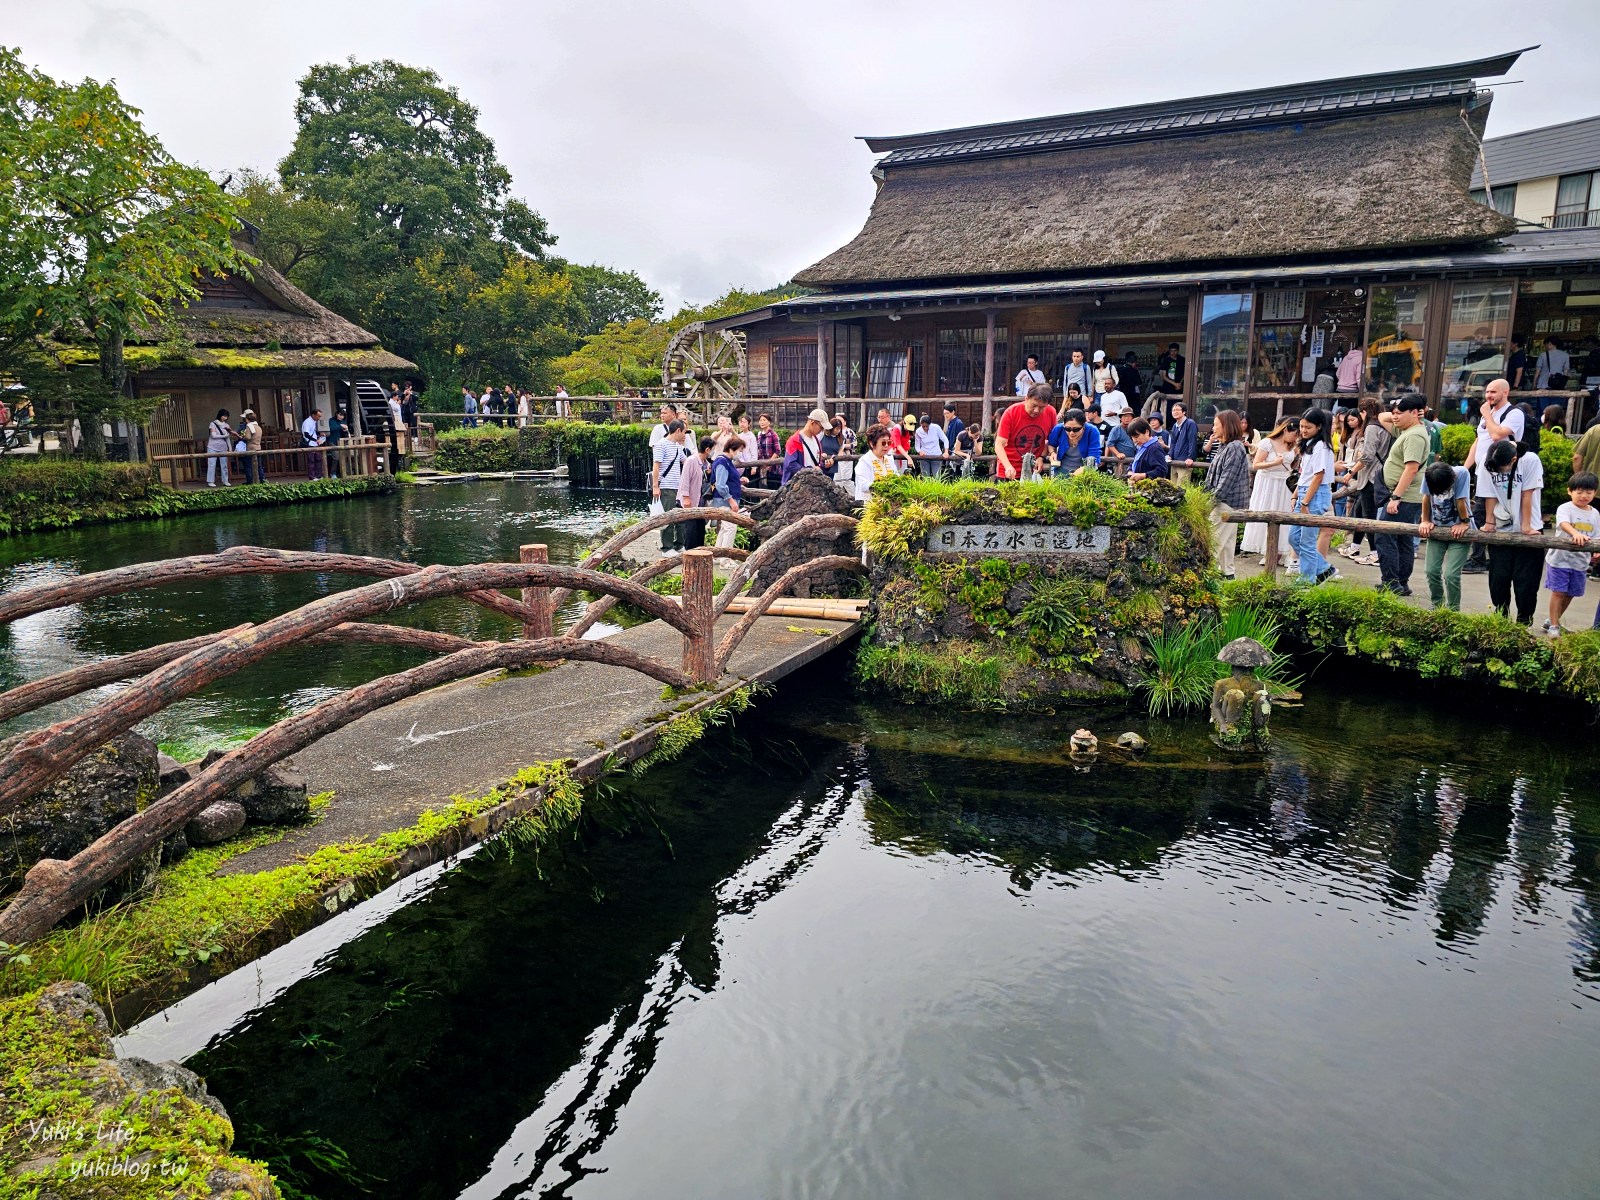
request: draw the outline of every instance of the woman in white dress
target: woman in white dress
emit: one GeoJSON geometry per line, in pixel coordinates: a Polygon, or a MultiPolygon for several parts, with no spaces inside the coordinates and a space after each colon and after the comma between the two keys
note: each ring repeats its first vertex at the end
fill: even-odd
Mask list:
{"type": "MultiPolygon", "coordinates": [[[[1251,510],[1289,512],[1295,498],[1287,483],[1295,457],[1298,438],[1297,424],[1295,418],[1284,418],[1260,441],[1250,465],[1254,480],[1249,505],[1251,510]]],[[[1245,525],[1241,553],[1261,555],[1264,565],[1266,552],[1266,524],[1250,523],[1245,525]]],[[[1290,525],[1279,525],[1280,565],[1293,568],[1295,564],[1288,540],[1290,525]]]]}

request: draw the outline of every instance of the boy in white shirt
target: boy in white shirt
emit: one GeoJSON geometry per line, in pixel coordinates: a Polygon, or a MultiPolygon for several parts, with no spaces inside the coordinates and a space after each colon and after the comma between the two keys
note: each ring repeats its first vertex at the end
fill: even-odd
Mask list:
{"type": "Polygon", "coordinates": [[[1558,508],[1555,519],[1558,529],[1569,537],[1580,550],[1552,549],[1546,553],[1546,587],[1550,590],[1549,618],[1543,629],[1549,637],[1556,637],[1563,631],[1560,622],[1572,600],[1584,594],[1587,570],[1591,556],[1584,548],[1592,541],[1600,525],[1593,503],[1599,481],[1594,473],[1582,472],[1570,477],[1568,484],[1569,500],[1558,508]]]}

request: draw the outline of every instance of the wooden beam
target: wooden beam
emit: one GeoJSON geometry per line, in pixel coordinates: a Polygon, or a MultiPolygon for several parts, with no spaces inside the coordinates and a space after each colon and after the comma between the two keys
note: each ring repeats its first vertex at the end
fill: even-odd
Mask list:
{"type": "Polygon", "coordinates": [[[996,342],[996,311],[990,308],[986,313],[983,391],[981,426],[986,433],[990,430],[993,413],[993,404],[996,342]]]}
{"type": "Polygon", "coordinates": [[[816,396],[819,402],[825,399],[828,395],[827,376],[827,348],[825,326],[823,322],[819,319],[816,330],[817,384],[816,396]]]}

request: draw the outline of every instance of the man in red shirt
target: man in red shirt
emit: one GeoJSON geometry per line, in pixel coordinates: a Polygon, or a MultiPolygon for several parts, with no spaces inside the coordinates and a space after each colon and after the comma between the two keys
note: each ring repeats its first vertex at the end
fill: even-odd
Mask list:
{"type": "Polygon", "coordinates": [[[1056,422],[1052,389],[1048,383],[1032,385],[1021,400],[1008,407],[1001,417],[996,430],[995,447],[997,469],[1001,478],[1020,478],[1024,454],[1033,453],[1041,462],[1045,456],[1048,437],[1056,422]]]}

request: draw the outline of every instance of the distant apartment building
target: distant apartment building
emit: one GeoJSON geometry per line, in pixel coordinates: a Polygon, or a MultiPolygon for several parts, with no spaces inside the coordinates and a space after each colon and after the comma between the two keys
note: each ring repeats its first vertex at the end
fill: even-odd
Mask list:
{"type": "Polygon", "coordinates": [[[1481,163],[1473,169],[1472,197],[1523,223],[1550,228],[1600,227],[1600,115],[1484,140],[1482,147],[1488,170],[1488,191],[1481,163]]]}

